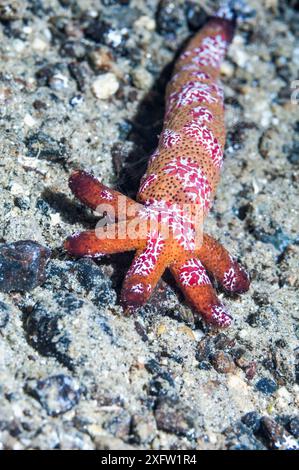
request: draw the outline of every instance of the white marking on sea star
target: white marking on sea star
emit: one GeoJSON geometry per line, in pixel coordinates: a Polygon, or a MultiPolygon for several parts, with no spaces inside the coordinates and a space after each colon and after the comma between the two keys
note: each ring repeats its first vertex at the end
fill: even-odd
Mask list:
{"type": "Polygon", "coordinates": [[[202,263],[196,258],[192,258],[187,261],[179,270],[179,279],[183,286],[189,286],[187,287],[205,285],[211,284],[210,280],[202,263]]]}
{"type": "Polygon", "coordinates": [[[211,310],[212,312],[212,317],[215,322],[220,326],[224,327],[228,327],[231,324],[232,320],[231,316],[228,313],[225,308],[223,304],[219,304],[221,305],[214,305],[211,310]]]}
{"type": "Polygon", "coordinates": [[[199,124],[201,123],[194,120],[189,123],[185,125],[183,129],[185,133],[188,137],[192,138],[198,143],[204,147],[209,154],[215,166],[219,168],[222,166],[223,160],[223,152],[221,147],[217,139],[213,134],[211,130],[207,126],[199,124]]]}
{"type": "Polygon", "coordinates": [[[153,173],[147,176],[145,175],[144,179],[141,182],[141,184],[139,190],[139,194],[140,194],[146,190],[153,182],[157,180],[158,176],[155,174],[153,173]]]}
{"type": "Polygon", "coordinates": [[[181,142],[181,135],[177,132],[174,131],[170,129],[165,129],[162,133],[160,137],[160,140],[164,148],[168,149],[171,148],[181,142]]]}
{"type": "Polygon", "coordinates": [[[165,245],[165,241],[159,232],[155,231],[149,234],[146,249],[134,260],[132,265],[129,271],[130,275],[134,275],[147,276],[154,270],[158,260],[158,258],[162,250],[165,245]]]}
{"type": "Polygon", "coordinates": [[[190,157],[182,157],[171,160],[162,170],[167,174],[175,176],[181,181],[183,189],[193,203],[200,204],[202,208],[208,209],[210,204],[210,197],[212,189],[207,177],[203,171],[194,160],[193,162],[190,157]]]}
{"type": "Polygon", "coordinates": [[[236,280],[236,275],[235,271],[233,267],[232,266],[229,270],[224,273],[223,281],[223,285],[225,288],[226,289],[230,291],[233,291],[235,287],[237,279],[236,280]]]}

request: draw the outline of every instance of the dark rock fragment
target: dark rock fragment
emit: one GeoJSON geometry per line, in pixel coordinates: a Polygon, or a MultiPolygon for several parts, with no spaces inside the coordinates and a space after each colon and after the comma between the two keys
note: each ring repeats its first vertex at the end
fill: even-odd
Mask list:
{"type": "MultiPolygon", "coordinates": [[[[38,69],[35,75],[37,82],[37,83],[39,87],[46,86],[51,86],[51,82],[54,80],[55,82],[55,77],[59,76],[64,75],[66,71],[66,67],[65,64],[59,63],[51,64],[47,63],[47,64],[38,69]]],[[[53,87],[51,88],[55,88],[55,86],[53,87]]]]}
{"type": "Polygon", "coordinates": [[[13,243],[9,243],[0,245],[0,291],[4,292],[19,291],[29,291],[33,289],[44,282],[45,278],[45,267],[51,253],[50,249],[47,248],[34,241],[28,240],[24,240],[13,243]]]}
{"type": "Polygon", "coordinates": [[[181,403],[178,399],[171,398],[167,397],[159,398],[155,411],[155,417],[158,429],[181,436],[193,437],[195,431],[195,427],[194,410],[181,403]]]}
{"type": "Polygon", "coordinates": [[[138,321],[137,320],[134,322],[135,328],[137,332],[140,336],[142,340],[142,341],[147,342],[148,340],[148,336],[145,329],[142,324],[138,321]]]}
{"type": "Polygon", "coordinates": [[[87,52],[85,46],[80,41],[68,40],[62,44],[62,45],[59,52],[62,57],[70,57],[76,59],[80,61],[86,58],[87,52]]]}
{"type": "Polygon", "coordinates": [[[214,368],[217,372],[225,374],[230,373],[232,373],[235,369],[235,365],[233,360],[231,356],[223,351],[219,351],[212,355],[212,356],[210,360],[214,368]]]}
{"type": "Polygon", "coordinates": [[[98,44],[103,44],[120,53],[123,53],[127,37],[126,28],[121,29],[117,29],[113,27],[106,21],[99,18],[93,18],[89,23],[85,29],[84,32],[86,38],[93,41],[98,44]]]}
{"type": "Polygon", "coordinates": [[[274,393],[277,389],[278,388],[276,383],[273,380],[265,378],[262,378],[256,383],[255,388],[262,393],[266,395],[270,395],[274,393]]]}
{"type": "Polygon", "coordinates": [[[1,2],[0,7],[0,21],[5,21],[3,22],[12,21],[21,18],[20,13],[18,10],[18,5],[13,1],[7,2],[9,1],[4,1],[6,2],[1,2]]]}
{"type": "Polygon", "coordinates": [[[68,355],[71,342],[70,334],[61,324],[61,320],[68,315],[76,315],[83,304],[83,301],[70,294],[63,295],[61,292],[57,300],[57,306],[53,301],[53,309],[49,308],[41,303],[35,305],[32,311],[24,319],[24,327],[26,331],[30,345],[44,356],[53,356],[68,369],[72,370],[74,366],[72,358],[68,355]]]}
{"type": "Polygon", "coordinates": [[[98,306],[104,306],[115,303],[115,293],[112,289],[111,281],[109,277],[105,275],[101,267],[96,264],[93,260],[89,259],[81,259],[76,261],[74,266],[75,268],[75,272],[82,287],[88,291],[94,304],[98,306]]]}
{"type": "Polygon", "coordinates": [[[228,147],[232,146],[234,150],[238,150],[242,148],[247,139],[249,139],[250,135],[250,131],[257,128],[256,124],[252,122],[249,122],[241,121],[232,128],[229,131],[227,135],[226,147],[228,147]]]}
{"type": "Polygon", "coordinates": [[[59,374],[48,377],[44,380],[28,379],[25,385],[25,392],[38,400],[41,405],[46,411],[49,416],[57,416],[70,410],[79,402],[83,389],[73,378],[63,374],[59,374]]]}
{"type": "Polygon", "coordinates": [[[199,3],[193,0],[185,2],[185,12],[187,20],[188,25],[191,31],[197,31],[206,23],[208,16],[207,14],[199,3]]]}
{"type": "Polygon", "coordinates": [[[260,427],[260,417],[257,412],[253,411],[245,414],[241,419],[242,423],[244,424],[255,433],[259,431],[260,427]]]}
{"type": "Polygon", "coordinates": [[[70,98],[69,102],[70,106],[72,106],[74,108],[77,106],[82,104],[84,100],[84,98],[81,94],[77,94],[70,98]]]}
{"type": "Polygon", "coordinates": [[[264,446],[255,436],[252,430],[248,427],[242,423],[238,422],[224,431],[224,435],[226,436],[226,443],[228,450],[265,450],[264,446]]]}
{"type": "Polygon", "coordinates": [[[55,139],[49,135],[41,131],[32,134],[26,138],[25,143],[27,148],[27,152],[29,156],[34,158],[43,159],[53,162],[60,162],[68,158],[68,151],[66,143],[65,138],[58,140],[55,139]]]}
{"type": "Polygon", "coordinates": [[[159,3],[157,12],[156,17],[157,25],[157,29],[160,34],[164,36],[174,36],[175,38],[178,28],[185,24],[184,13],[182,9],[178,7],[177,3],[171,0],[161,0],[159,3]]]}
{"type": "Polygon", "coordinates": [[[80,91],[84,91],[85,86],[85,82],[87,75],[87,70],[85,66],[84,65],[77,62],[71,62],[68,66],[70,74],[74,79],[76,81],[78,90],[80,91]]]}

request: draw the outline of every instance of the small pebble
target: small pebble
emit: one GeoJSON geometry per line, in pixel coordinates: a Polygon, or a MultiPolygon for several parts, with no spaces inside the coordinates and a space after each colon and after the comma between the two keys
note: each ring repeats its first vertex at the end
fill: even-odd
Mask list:
{"type": "Polygon", "coordinates": [[[91,65],[95,71],[104,71],[106,72],[112,69],[114,62],[114,60],[112,54],[109,50],[109,49],[103,46],[103,47],[94,50],[89,54],[89,58],[91,65]]]}
{"type": "MultiPolygon", "coordinates": [[[[69,369],[72,370],[74,366],[74,361],[72,357],[72,337],[70,331],[65,325],[69,316],[75,321],[84,305],[83,301],[71,294],[64,295],[60,290],[51,305],[49,306],[41,302],[35,304],[33,308],[27,315],[24,322],[24,326],[28,342],[34,350],[43,356],[49,357],[55,357],[55,359],[69,369]]],[[[50,267],[47,271],[49,281],[53,274],[50,267]]],[[[76,355],[76,360],[80,361],[80,356],[76,355]]],[[[66,283],[62,276],[62,282],[66,283]]],[[[59,273],[61,277],[63,273],[59,273]]]]}
{"type": "Polygon", "coordinates": [[[24,118],[24,124],[29,127],[34,127],[37,123],[35,119],[28,113],[27,113],[24,118]]]}
{"type": "Polygon", "coordinates": [[[68,86],[68,77],[67,77],[64,75],[59,73],[55,73],[49,80],[49,84],[51,88],[58,91],[61,90],[66,89],[68,86]]]}
{"type": "Polygon", "coordinates": [[[29,197],[24,197],[21,195],[17,195],[16,197],[15,195],[14,202],[15,206],[19,208],[24,211],[29,209],[30,207],[30,201],[29,197]]]}
{"type": "Polygon", "coordinates": [[[112,96],[118,91],[119,87],[119,83],[116,77],[113,73],[107,73],[99,76],[93,83],[92,86],[92,90],[97,99],[105,100],[112,96]]]}
{"type": "Polygon", "coordinates": [[[19,18],[20,13],[19,9],[20,5],[14,1],[1,1],[0,8],[0,20],[3,21],[10,21],[15,20],[19,18]]]}
{"type": "Polygon", "coordinates": [[[232,373],[235,369],[235,365],[230,355],[222,351],[219,351],[212,355],[210,361],[217,372],[225,374],[230,373],[232,373]]]}
{"type": "Polygon", "coordinates": [[[46,103],[42,101],[37,99],[37,101],[36,99],[33,103],[34,110],[35,109],[39,111],[47,109],[47,105],[46,103]]]}
{"type": "Polygon", "coordinates": [[[192,340],[195,341],[195,338],[194,333],[191,328],[190,328],[186,325],[182,325],[182,326],[178,328],[178,332],[183,334],[187,336],[192,340]]]}
{"type": "Polygon", "coordinates": [[[251,412],[249,412],[243,416],[242,415],[241,421],[249,428],[255,433],[260,429],[260,417],[257,412],[253,411],[251,412]]]}
{"type": "Polygon", "coordinates": [[[134,22],[134,27],[139,30],[141,30],[145,29],[149,31],[154,31],[156,27],[156,23],[154,19],[145,15],[141,16],[134,22]]]}
{"type": "Polygon", "coordinates": [[[62,374],[51,376],[44,380],[28,379],[25,385],[25,391],[34,398],[38,400],[41,405],[46,411],[49,416],[57,416],[71,410],[79,401],[83,390],[73,378],[62,374]]]}
{"type": "Polygon", "coordinates": [[[124,47],[127,34],[127,28],[117,29],[112,28],[110,24],[105,21],[100,20],[99,18],[95,18],[90,21],[89,25],[85,28],[84,33],[87,38],[97,43],[104,44],[112,48],[117,52],[122,52],[124,47]]]}
{"type": "Polygon", "coordinates": [[[47,248],[34,241],[28,240],[14,242],[0,245],[0,291],[4,292],[19,291],[29,291],[33,289],[44,282],[45,278],[45,267],[51,253],[51,251],[47,248]]]}
{"type": "Polygon", "coordinates": [[[247,368],[246,366],[245,373],[245,375],[248,380],[252,380],[254,377],[256,373],[257,365],[255,361],[251,361],[247,368]]]}
{"type": "Polygon", "coordinates": [[[179,8],[175,1],[169,0],[160,0],[156,16],[157,25],[157,29],[160,34],[167,37],[172,37],[176,36],[178,28],[184,25],[185,21],[184,13],[183,9],[179,8]]]}
{"type": "Polygon", "coordinates": [[[232,426],[225,430],[224,434],[226,435],[227,439],[227,446],[228,450],[252,450],[256,451],[261,450],[266,450],[265,446],[256,438],[252,430],[246,425],[241,422],[237,422],[232,426]]]}
{"type": "Polygon", "coordinates": [[[227,61],[223,61],[221,65],[220,70],[222,76],[230,78],[233,76],[234,72],[234,65],[227,61]]]}
{"type": "Polygon", "coordinates": [[[274,393],[277,389],[278,388],[276,383],[273,380],[265,378],[262,378],[256,383],[255,388],[262,393],[266,395],[270,395],[274,393]]]}
{"type": "Polygon", "coordinates": [[[188,25],[191,30],[197,32],[206,22],[208,18],[208,16],[204,9],[203,9],[201,4],[195,0],[191,0],[193,1],[186,1],[185,4],[185,12],[187,20],[188,25]]]}
{"type": "Polygon", "coordinates": [[[156,331],[157,336],[161,336],[167,332],[167,328],[165,324],[162,323],[158,325],[156,331]]]}
{"type": "Polygon", "coordinates": [[[42,39],[38,37],[37,37],[33,40],[32,44],[32,48],[36,51],[41,52],[47,51],[46,50],[49,46],[49,44],[45,41],[42,39]]]}
{"type": "Polygon", "coordinates": [[[187,436],[192,434],[195,425],[194,418],[194,411],[191,409],[186,407],[181,403],[177,400],[166,397],[167,398],[160,398],[158,402],[157,406],[155,410],[155,417],[157,425],[157,428],[166,432],[173,433],[183,436],[187,436]]]}
{"type": "Polygon", "coordinates": [[[136,67],[132,72],[132,77],[134,85],[138,88],[142,90],[149,90],[153,83],[153,77],[144,67],[140,66],[141,67],[136,67]]]}
{"type": "Polygon", "coordinates": [[[75,41],[67,41],[61,46],[60,50],[60,54],[62,57],[66,57],[65,56],[74,58],[78,60],[83,60],[86,56],[86,49],[82,43],[83,42],[75,41]]]}
{"type": "Polygon", "coordinates": [[[238,49],[236,48],[234,52],[234,62],[239,66],[237,67],[243,68],[245,67],[249,60],[247,53],[246,53],[240,49],[238,49]]]}
{"type": "Polygon", "coordinates": [[[79,95],[74,95],[70,100],[69,102],[72,107],[75,107],[83,103],[84,99],[84,97],[83,96],[78,94],[79,95]]]}
{"type": "Polygon", "coordinates": [[[28,156],[33,158],[44,159],[53,162],[58,162],[63,160],[68,157],[66,144],[64,138],[57,140],[45,133],[41,131],[30,135],[26,138],[25,143],[27,148],[28,156]]]}
{"type": "Polygon", "coordinates": [[[69,71],[72,78],[76,81],[78,90],[80,91],[84,91],[85,85],[85,80],[87,76],[87,71],[83,64],[76,62],[71,62],[68,66],[69,71]]]}

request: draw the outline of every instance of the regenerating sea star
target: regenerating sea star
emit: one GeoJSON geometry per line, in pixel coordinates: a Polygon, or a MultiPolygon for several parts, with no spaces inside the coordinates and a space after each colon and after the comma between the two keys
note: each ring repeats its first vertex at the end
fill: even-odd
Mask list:
{"type": "Polygon", "coordinates": [[[163,129],[156,150],[150,158],[146,173],[141,182],[136,202],[105,186],[91,174],[81,171],[73,173],[69,182],[71,190],[78,199],[94,210],[108,213],[115,222],[106,226],[72,235],[65,242],[65,248],[71,255],[96,257],[117,252],[136,250],[136,255],[123,283],[121,301],[126,311],[134,311],[148,300],[165,269],[169,268],[189,303],[201,314],[205,321],[225,328],[231,324],[231,317],[224,305],[218,298],[210,280],[209,272],[228,293],[243,293],[250,287],[247,273],[229,253],[214,238],[202,232],[203,220],[210,209],[220,175],[225,141],[223,92],[218,79],[220,66],[233,35],[234,23],[230,10],[221,10],[212,17],[201,31],[196,34],[178,60],[166,92],[166,110],[163,129]]]}

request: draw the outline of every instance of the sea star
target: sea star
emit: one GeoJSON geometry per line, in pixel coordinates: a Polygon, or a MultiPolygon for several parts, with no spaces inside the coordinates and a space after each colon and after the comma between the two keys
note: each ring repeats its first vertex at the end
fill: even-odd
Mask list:
{"type": "Polygon", "coordinates": [[[118,252],[136,250],[136,255],[124,281],[121,298],[125,310],[134,311],[148,300],[165,269],[169,268],[188,301],[205,320],[220,327],[227,327],[231,322],[231,317],[226,308],[218,298],[208,275],[209,272],[225,290],[232,293],[243,293],[249,288],[249,279],[247,273],[229,253],[212,237],[203,233],[203,220],[210,209],[220,175],[225,140],[223,92],[218,80],[220,64],[233,35],[234,20],[220,17],[220,13],[210,19],[206,25],[191,41],[177,62],[172,79],[168,85],[166,96],[166,111],[163,130],[156,150],[150,159],[146,174],[142,179],[136,202],[105,186],[91,174],[77,170],[70,178],[70,187],[75,196],[92,209],[102,213],[108,213],[110,224],[98,227],[94,230],[74,234],[65,241],[65,248],[71,255],[96,257],[118,252]]]}

